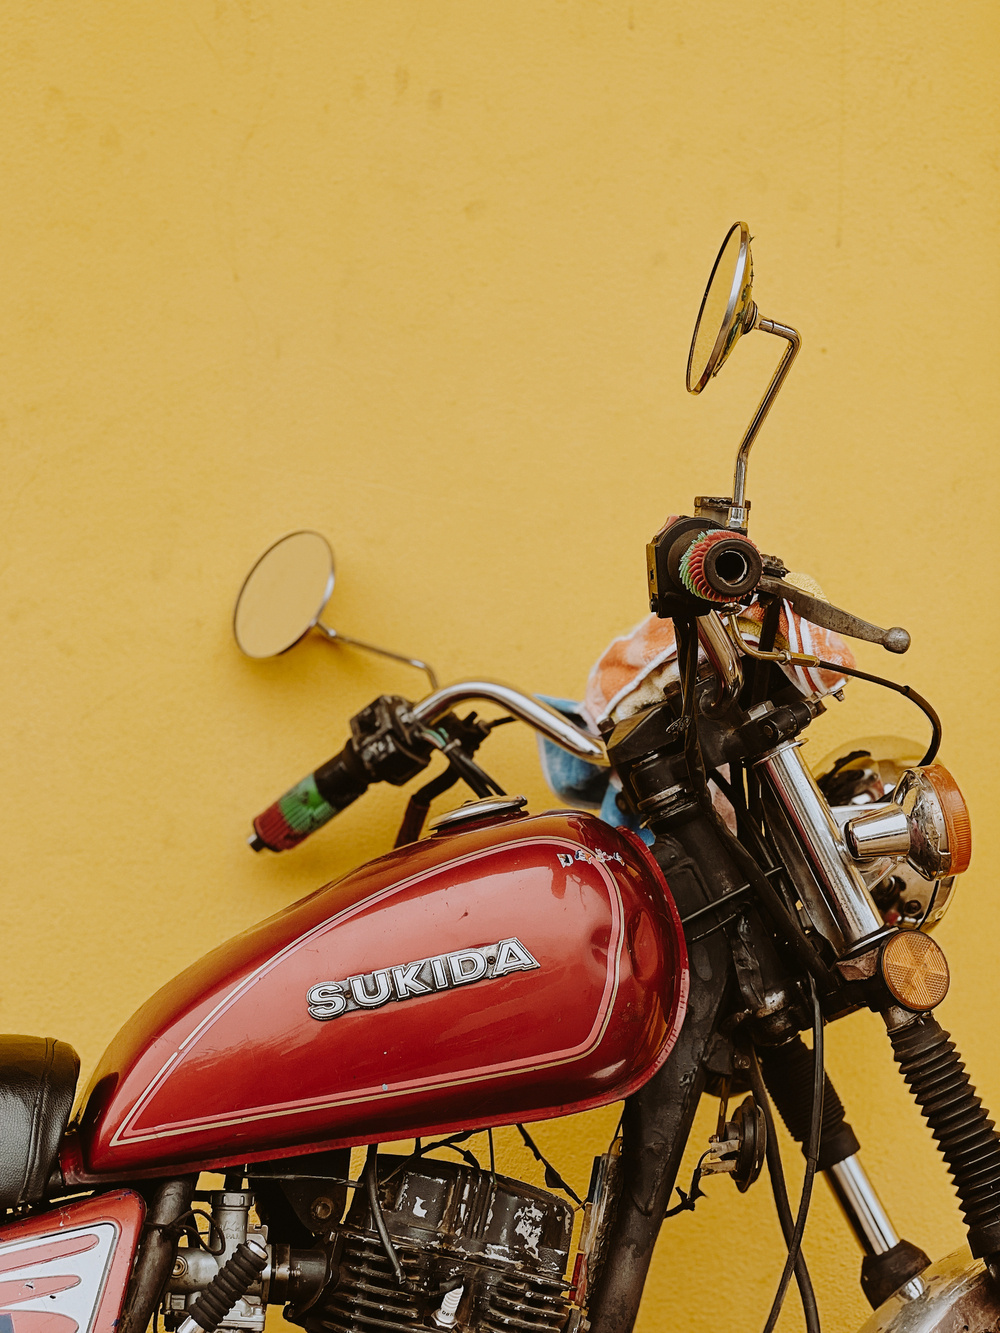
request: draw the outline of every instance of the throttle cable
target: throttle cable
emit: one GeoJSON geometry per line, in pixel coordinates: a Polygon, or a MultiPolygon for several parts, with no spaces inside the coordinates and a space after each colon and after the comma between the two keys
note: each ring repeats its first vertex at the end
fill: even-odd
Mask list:
{"type": "Polygon", "coordinates": [[[809,1209],[818,1162],[822,1124],[822,1112],[825,1080],[823,1018],[814,979],[810,976],[809,983],[813,1012],[813,1078],[812,1101],[809,1133],[806,1149],[806,1165],[798,1211],[785,1263],[768,1319],[763,1333],[773,1333],[782,1307],[791,1275],[801,1253],[801,1244],[809,1209]]]}

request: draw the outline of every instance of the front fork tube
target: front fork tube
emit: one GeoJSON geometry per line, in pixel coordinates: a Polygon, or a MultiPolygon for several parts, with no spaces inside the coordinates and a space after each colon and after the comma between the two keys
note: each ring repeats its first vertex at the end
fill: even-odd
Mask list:
{"type": "MultiPolygon", "coordinates": [[[[858,1158],[859,1144],[829,1076],[825,1078],[820,1146],[818,1162],[864,1253],[860,1286],[874,1308],[931,1262],[925,1253],[909,1241],[900,1239],[858,1158]]],[[[811,1051],[798,1036],[783,1046],[759,1050],[762,1072],[770,1095],[792,1137],[802,1146],[807,1141],[811,1114],[813,1065],[811,1051]]]]}
{"type": "MultiPolygon", "coordinates": [[[[1000,1283],[1000,1140],[967,1075],[951,1039],[929,1012],[920,1014],[890,1005],[883,1012],[898,1065],[935,1137],[955,1183],[973,1256],[984,1258],[995,1283],[1000,1283]]],[[[800,887],[810,915],[840,956],[860,955],[874,949],[890,931],[884,926],[857,867],[845,852],[842,835],[823,797],[804,764],[796,742],[783,743],[754,762],[781,813],[773,827],[793,858],[800,847],[805,852],[808,866],[800,887]]]]}

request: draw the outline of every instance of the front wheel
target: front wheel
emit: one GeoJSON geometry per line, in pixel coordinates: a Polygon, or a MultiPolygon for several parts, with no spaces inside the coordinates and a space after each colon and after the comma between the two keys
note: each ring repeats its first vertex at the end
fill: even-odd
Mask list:
{"type": "Polygon", "coordinates": [[[992,1333],[1000,1324],[1000,1297],[986,1269],[984,1260],[972,1258],[969,1248],[964,1246],[947,1256],[930,1265],[918,1276],[912,1279],[880,1305],[862,1326],[858,1333],[948,1333],[959,1328],[965,1333],[992,1333]]]}

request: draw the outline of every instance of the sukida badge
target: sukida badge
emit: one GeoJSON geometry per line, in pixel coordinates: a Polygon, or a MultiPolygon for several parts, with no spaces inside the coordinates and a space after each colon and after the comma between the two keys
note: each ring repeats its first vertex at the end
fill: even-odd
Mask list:
{"type": "Polygon", "coordinates": [[[494,943],[382,968],[336,981],[320,982],[307,990],[308,1013],[315,1019],[325,1021],[357,1009],[372,1010],[392,1001],[401,1001],[482,981],[495,980],[514,972],[537,969],[541,966],[517,938],[512,937],[494,943]]]}

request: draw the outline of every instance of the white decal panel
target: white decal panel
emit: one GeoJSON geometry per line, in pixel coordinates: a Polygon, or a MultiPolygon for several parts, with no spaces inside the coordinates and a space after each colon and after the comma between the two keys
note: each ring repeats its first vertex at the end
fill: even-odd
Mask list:
{"type": "Polygon", "coordinates": [[[104,1291],[111,1260],[119,1234],[119,1228],[109,1220],[87,1226],[38,1234],[27,1239],[0,1244],[0,1333],[89,1333],[104,1291]]]}

